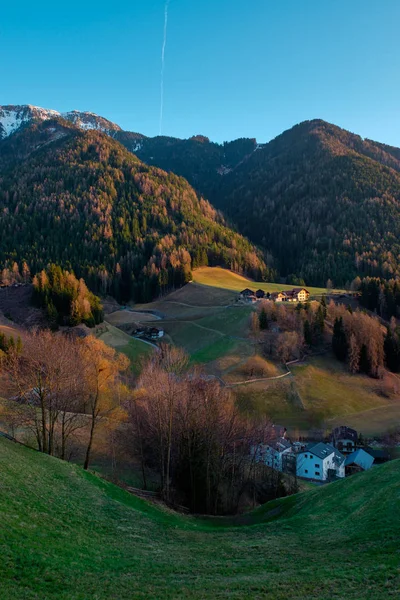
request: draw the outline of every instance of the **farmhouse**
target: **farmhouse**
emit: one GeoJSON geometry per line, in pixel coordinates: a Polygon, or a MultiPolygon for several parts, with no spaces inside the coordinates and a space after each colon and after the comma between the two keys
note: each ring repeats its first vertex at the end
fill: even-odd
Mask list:
{"type": "Polygon", "coordinates": [[[297,454],[297,468],[296,470],[297,476],[318,481],[329,481],[338,478],[345,478],[345,457],[334,447],[330,444],[321,443],[311,444],[304,450],[297,454]]]}
{"type": "Polygon", "coordinates": [[[346,426],[339,426],[334,428],[330,437],[331,442],[338,450],[344,454],[348,454],[352,453],[356,449],[356,445],[358,440],[358,436],[357,431],[346,426]]]}
{"type": "Polygon", "coordinates": [[[346,475],[350,475],[358,472],[367,470],[371,468],[374,462],[374,458],[363,449],[360,448],[348,455],[345,460],[345,467],[346,475]]]}
{"type": "Polygon", "coordinates": [[[296,301],[302,302],[306,302],[309,298],[310,294],[308,290],[304,288],[294,288],[291,293],[295,300],[296,301]]]}
{"type": "Polygon", "coordinates": [[[252,290],[248,288],[246,288],[240,292],[239,297],[242,299],[249,298],[247,297],[255,296],[255,292],[252,290]]]}
{"type": "Polygon", "coordinates": [[[276,302],[303,302],[307,301],[310,295],[309,291],[304,288],[293,288],[292,290],[286,291],[275,292],[270,295],[270,299],[276,302]]]}
{"type": "Polygon", "coordinates": [[[310,295],[310,293],[304,288],[293,288],[292,290],[285,292],[286,297],[287,301],[292,302],[303,302],[307,301],[310,295]]]}
{"type": "Polygon", "coordinates": [[[275,292],[270,295],[270,299],[276,302],[283,302],[288,300],[287,296],[285,292],[275,292]]]}
{"type": "Polygon", "coordinates": [[[158,329],[154,327],[153,327],[148,330],[148,334],[150,338],[155,339],[160,338],[164,336],[164,332],[162,329],[158,329]]]}
{"type": "Polygon", "coordinates": [[[164,331],[163,329],[159,329],[155,327],[139,327],[141,328],[137,328],[134,332],[135,337],[146,337],[152,339],[156,339],[160,338],[164,336],[164,331]]]}
{"type": "Polygon", "coordinates": [[[264,462],[268,466],[279,471],[283,471],[283,455],[291,452],[291,443],[283,437],[281,437],[276,440],[262,445],[261,447],[257,448],[255,458],[257,462],[264,462]]]}
{"type": "Polygon", "coordinates": [[[253,303],[257,302],[258,299],[255,292],[249,288],[245,288],[247,289],[242,290],[239,295],[239,299],[247,303],[253,303]]]}
{"type": "Polygon", "coordinates": [[[258,300],[259,299],[263,299],[266,295],[264,291],[260,289],[258,290],[257,290],[255,294],[258,300]]]}

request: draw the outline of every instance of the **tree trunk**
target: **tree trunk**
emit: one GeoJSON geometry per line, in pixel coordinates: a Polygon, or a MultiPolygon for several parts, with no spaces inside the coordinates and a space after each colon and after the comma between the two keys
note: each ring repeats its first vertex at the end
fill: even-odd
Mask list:
{"type": "Polygon", "coordinates": [[[65,412],[63,412],[62,419],[61,438],[61,459],[64,460],[65,460],[65,449],[66,445],[65,422],[65,412]]]}
{"type": "Polygon", "coordinates": [[[171,459],[172,433],[173,411],[173,399],[170,403],[169,415],[168,434],[167,458],[166,471],[166,497],[169,502],[170,499],[170,471],[171,459]]]}
{"type": "Polygon", "coordinates": [[[84,470],[88,470],[90,459],[91,450],[93,441],[94,433],[96,418],[95,412],[92,413],[92,418],[90,431],[90,435],[85,457],[84,466],[84,470]]]}

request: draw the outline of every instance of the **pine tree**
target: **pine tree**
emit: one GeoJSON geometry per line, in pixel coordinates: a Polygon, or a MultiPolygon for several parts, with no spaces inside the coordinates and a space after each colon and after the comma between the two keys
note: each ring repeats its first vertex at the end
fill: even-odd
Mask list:
{"type": "Polygon", "coordinates": [[[386,365],[389,370],[393,372],[398,372],[400,369],[400,350],[398,342],[397,335],[388,327],[384,342],[384,347],[385,359],[386,365]]]}
{"type": "Polygon", "coordinates": [[[19,355],[21,355],[22,351],[22,341],[20,336],[17,337],[16,346],[16,353],[19,355]]]}
{"type": "MultiPolygon", "coordinates": [[[[324,309],[322,304],[320,304],[317,311],[316,318],[316,323],[315,321],[317,337],[318,336],[322,336],[322,335],[324,331],[325,320],[324,313],[324,309]]],[[[326,309],[325,312],[326,314],[326,309]]]]}
{"type": "Polygon", "coordinates": [[[312,332],[309,320],[307,318],[304,323],[304,340],[306,344],[306,345],[311,346],[313,341],[312,334],[312,332]]]}
{"type": "Polygon", "coordinates": [[[4,333],[0,332],[0,351],[7,352],[8,348],[8,345],[6,337],[4,333]]]}
{"type": "Polygon", "coordinates": [[[264,308],[262,308],[260,313],[259,316],[259,325],[261,330],[265,330],[268,329],[268,321],[267,314],[264,308]]]}
{"type": "Polygon", "coordinates": [[[340,361],[345,361],[347,357],[348,351],[348,345],[344,328],[343,321],[342,317],[335,319],[332,340],[332,348],[335,355],[340,361]]]}
{"type": "Polygon", "coordinates": [[[368,354],[367,347],[364,343],[361,348],[360,354],[359,365],[359,371],[366,374],[370,374],[371,370],[370,360],[369,359],[368,354]]]}
{"type": "Polygon", "coordinates": [[[323,313],[324,319],[326,319],[327,313],[326,295],[322,295],[321,299],[320,306],[322,306],[323,313]]]}

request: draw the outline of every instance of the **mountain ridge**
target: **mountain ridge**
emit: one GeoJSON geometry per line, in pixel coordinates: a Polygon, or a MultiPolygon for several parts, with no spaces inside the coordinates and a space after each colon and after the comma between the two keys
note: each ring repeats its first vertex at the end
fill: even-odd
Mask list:
{"type": "Polygon", "coordinates": [[[51,262],[75,271],[78,277],[84,276],[93,291],[113,294],[120,300],[147,301],[172,288],[181,286],[188,281],[192,267],[206,264],[226,266],[249,273],[257,279],[268,273],[262,254],[254,245],[228,227],[222,216],[181,177],[144,163],[113,138],[98,130],[83,130],[64,120],[56,118],[33,123],[0,142],[0,225],[2,232],[1,263],[27,260],[32,272],[37,272],[51,262]]]}
{"type": "MultiPolygon", "coordinates": [[[[240,232],[274,258],[276,267],[282,276],[291,281],[302,279],[309,285],[323,286],[330,278],[340,288],[357,276],[400,277],[400,149],[359,136],[321,119],[313,119],[297,124],[265,144],[257,144],[256,138],[244,138],[218,145],[200,134],[184,140],[166,136],[148,137],[139,133],[123,131],[116,124],[112,131],[96,119],[103,119],[91,114],[90,127],[104,131],[145,163],[183,177],[192,185],[198,194],[208,199],[216,209],[221,211],[240,232]]],[[[68,119],[72,126],[85,127],[78,112],[68,119]]],[[[59,118],[50,111],[46,118],[59,118]]]]}
{"type": "Polygon", "coordinates": [[[114,132],[122,130],[118,125],[92,112],[74,110],[62,113],[53,109],[48,109],[28,104],[26,105],[6,105],[0,106],[0,140],[4,139],[17,132],[23,127],[28,125],[35,121],[39,122],[56,118],[62,118],[72,123],[82,129],[96,129],[104,132],[110,135],[114,132]]]}

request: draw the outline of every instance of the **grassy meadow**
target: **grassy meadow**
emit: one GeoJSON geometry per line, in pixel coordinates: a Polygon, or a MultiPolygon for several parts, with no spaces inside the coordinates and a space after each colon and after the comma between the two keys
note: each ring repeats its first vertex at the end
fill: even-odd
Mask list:
{"type": "Polygon", "coordinates": [[[253,512],[236,518],[199,518],[184,516],[143,501],[75,466],[41,454],[0,438],[1,485],[0,490],[0,547],[1,551],[0,586],[2,600],[95,600],[174,599],[206,599],[337,600],[379,600],[398,597],[400,593],[399,553],[398,542],[400,534],[400,462],[395,461],[349,479],[266,504],[253,512]]]}
{"type": "MultiPolygon", "coordinates": [[[[198,284],[230,290],[238,292],[247,287],[251,289],[261,289],[266,292],[273,292],[290,290],[298,286],[275,283],[269,283],[255,282],[245,277],[226,269],[218,267],[202,267],[193,271],[193,281],[198,284]]],[[[326,288],[314,287],[306,286],[312,296],[319,296],[327,292],[326,288]]],[[[332,290],[337,293],[345,291],[343,290],[332,290]]]]}
{"type": "Polygon", "coordinates": [[[106,322],[97,327],[97,336],[106,344],[125,354],[130,359],[132,371],[136,374],[140,372],[141,365],[144,360],[149,357],[154,350],[151,345],[130,336],[110,323],[106,322]]]}
{"type": "MultiPolygon", "coordinates": [[[[234,392],[245,409],[261,414],[267,414],[276,422],[283,423],[292,431],[306,432],[313,427],[329,429],[336,425],[345,423],[354,427],[365,435],[380,435],[400,420],[400,379],[387,375],[383,381],[375,380],[363,375],[351,375],[343,364],[337,361],[332,354],[307,358],[305,363],[291,365],[291,374],[283,378],[278,378],[287,371],[280,364],[265,358],[249,330],[250,316],[255,307],[237,303],[233,288],[240,289],[249,285],[249,281],[238,275],[220,268],[203,268],[194,271],[194,282],[151,304],[137,307],[156,311],[165,318],[154,321],[154,326],[163,327],[166,334],[164,340],[184,348],[190,356],[192,364],[200,365],[207,374],[220,378],[228,385],[233,386],[234,392]],[[244,381],[262,378],[271,380],[249,382],[242,386],[244,381]],[[227,286],[229,290],[216,287],[212,285],[227,286]]],[[[107,333],[102,335],[102,339],[127,354],[131,359],[137,372],[142,358],[148,356],[152,348],[129,336],[111,324],[107,324],[107,333]]],[[[126,323],[130,322],[132,313],[120,310],[114,318],[121,325],[126,314],[126,323]]],[[[321,293],[322,289],[315,288],[310,290],[314,293],[321,293]]],[[[146,321],[152,318],[145,314],[146,321]]]]}

